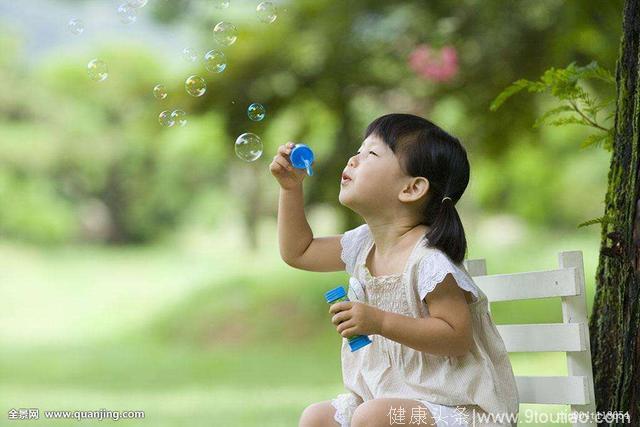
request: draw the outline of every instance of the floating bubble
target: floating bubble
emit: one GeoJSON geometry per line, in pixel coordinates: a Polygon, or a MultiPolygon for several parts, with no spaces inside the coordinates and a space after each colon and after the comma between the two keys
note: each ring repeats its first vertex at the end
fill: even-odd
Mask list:
{"type": "Polygon", "coordinates": [[[223,72],[226,67],[226,57],[222,51],[216,50],[210,50],[205,54],[204,58],[205,68],[209,71],[217,73],[223,72]]]}
{"type": "Polygon", "coordinates": [[[259,4],[256,9],[257,16],[260,21],[267,24],[271,23],[275,21],[277,17],[277,10],[275,5],[272,2],[266,1],[259,4]]]}
{"type": "Polygon", "coordinates": [[[145,6],[148,2],[148,0],[126,0],[126,3],[133,8],[141,8],[145,6]]]}
{"type": "Polygon", "coordinates": [[[196,75],[193,75],[188,77],[185,81],[185,88],[188,94],[192,96],[197,97],[202,96],[206,91],[206,84],[205,80],[201,77],[196,75]]]}
{"type": "Polygon", "coordinates": [[[247,114],[250,119],[254,121],[259,121],[263,120],[266,114],[266,110],[264,106],[261,104],[257,103],[253,103],[251,104],[250,104],[247,110],[247,114]]]}
{"type": "Polygon", "coordinates": [[[181,127],[185,126],[187,124],[186,113],[185,111],[179,109],[175,109],[171,114],[171,117],[176,124],[177,124],[181,127]]]}
{"type": "Polygon", "coordinates": [[[88,63],[87,67],[87,71],[90,78],[95,81],[100,82],[105,80],[108,76],[108,69],[106,64],[102,60],[98,59],[93,59],[88,63]]]}
{"type": "Polygon", "coordinates": [[[222,21],[222,22],[217,23],[213,30],[214,39],[219,45],[224,47],[232,45],[236,41],[237,37],[237,29],[233,24],[222,21]]]}
{"type": "Polygon", "coordinates": [[[157,84],[153,89],[153,93],[156,98],[160,100],[162,100],[166,98],[168,94],[167,95],[166,87],[161,84],[157,84]]]}
{"type": "Polygon", "coordinates": [[[230,1],[228,0],[214,0],[214,6],[219,9],[226,9],[229,7],[230,1]]]}
{"type": "Polygon", "coordinates": [[[198,59],[198,55],[196,51],[196,50],[193,49],[188,47],[183,49],[183,58],[189,62],[194,62],[198,59]]]}
{"type": "Polygon", "coordinates": [[[134,23],[137,19],[137,14],[136,9],[131,6],[127,3],[123,3],[118,7],[117,11],[120,21],[126,24],[134,23]]]}
{"type": "Polygon", "coordinates": [[[175,122],[174,118],[172,116],[172,112],[168,110],[164,110],[159,114],[158,118],[160,125],[164,126],[165,127],[170,127],[174,126],[175,122]]]}
{"type": "Polygon", "coordinates": [[[263,145],[260,137],[252,133],[244,133],[237,138],[235,142],[235,152],[238,157],[243,160],[249,162],[255,161],[262,155],[263,149],[263,145]]]}
{"type": "Polygon", "coordinates": [[[68,22],[68,28],[71,33],[75,35],[79,35],[83,33],[84,29],[84,23],[80,19],[74,18],[68,22]]]}

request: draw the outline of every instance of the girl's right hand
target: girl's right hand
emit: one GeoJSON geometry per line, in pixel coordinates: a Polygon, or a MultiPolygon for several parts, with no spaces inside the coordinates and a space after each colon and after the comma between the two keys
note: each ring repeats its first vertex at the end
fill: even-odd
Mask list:
{"type": "Polygon", "coordinates": [[[303,169],[295,168],[290,162],[289,155],[295,144],[290,142],[285,145],[281,145],[278,149],[277,153],[270,165],[270,171],[283,189],[293,189],[301,184],[307,172],[303,169]]]}

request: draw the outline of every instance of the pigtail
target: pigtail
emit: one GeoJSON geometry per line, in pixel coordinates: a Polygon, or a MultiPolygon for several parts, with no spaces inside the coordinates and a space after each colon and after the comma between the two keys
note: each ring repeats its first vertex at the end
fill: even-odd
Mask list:
{"type": "Polygon", "coordinates": [[[466,255],[467,245],[463,224],[459,216],[454,202],[450,197],[438,198],[432,197],[427,205],[425,213],[425,222],[431,224],[430,229],[426,234],[429,246],[435,247],[441,250],[455,263],[461,263],[466,255]]]}

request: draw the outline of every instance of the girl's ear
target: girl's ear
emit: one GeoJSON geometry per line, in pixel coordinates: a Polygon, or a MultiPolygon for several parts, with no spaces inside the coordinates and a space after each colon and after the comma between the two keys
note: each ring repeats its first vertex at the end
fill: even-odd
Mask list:
{"type": "Polygon", "coordinates": [[[403,188],[399,194],[398,197],[401,202],[413,202],[419,200],[427,194],[429,187],[429,181],[424,177],[411,177],[411,179],[403,188]]]}

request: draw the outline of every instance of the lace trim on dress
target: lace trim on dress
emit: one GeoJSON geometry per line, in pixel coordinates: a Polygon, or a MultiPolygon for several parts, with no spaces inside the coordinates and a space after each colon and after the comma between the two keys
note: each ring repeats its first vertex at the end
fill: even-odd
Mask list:
{"type": "Polygon", "coordinates": [[[334,420],[338,422],[341,427],[349,427],[353,413],[359,404],[356,397],[351,393],[340,393],[336,398],[332,399],[331,404],[336,410],[334,416],[334,420]]]}
{"type": "Polygon", "coordinates": [[[403,273],[394,273],[385,275],[373,276],[372,276],[370,271],[366,265],[366,260],[365,260],[361,262],[362,266],[368,279],[372,280],[385,282],[389,281],[393,281],[400,277],[404,275],[404,271],[403,273]]]}
{"type": "Polygon", "coordinates": [[[351,230],[346,231],[341,238],[341,247],[342,245],[341,258],[346,267],[345,270],[351,274],[355,266],[359,250],[363,245],[367,237],[367,229],[368,225],[365,223],[351,230]]]}
{"type": "Polygon", "coordinates": [[[383,310],[406,315],[412,315],[410,307],[405,294],[405,287],[403,278],[404,273],[393,274],[373,277],[364,266],[367,276],[366,289],[366,302],[371,305],[383,310]]]}
{"type": "Polygon", "coordinates": [[[442,282],[447,274],[451,272],[459,287],[474,294],[474,302],[479,300],[479,295],[477,287],[464,271],[458,267],[443,253],[439,251],[436,251],[424,257],[420,262],[418,269],[418,289],[421,302],[428,293],[432,291],[437,285],[442,282]]]}

